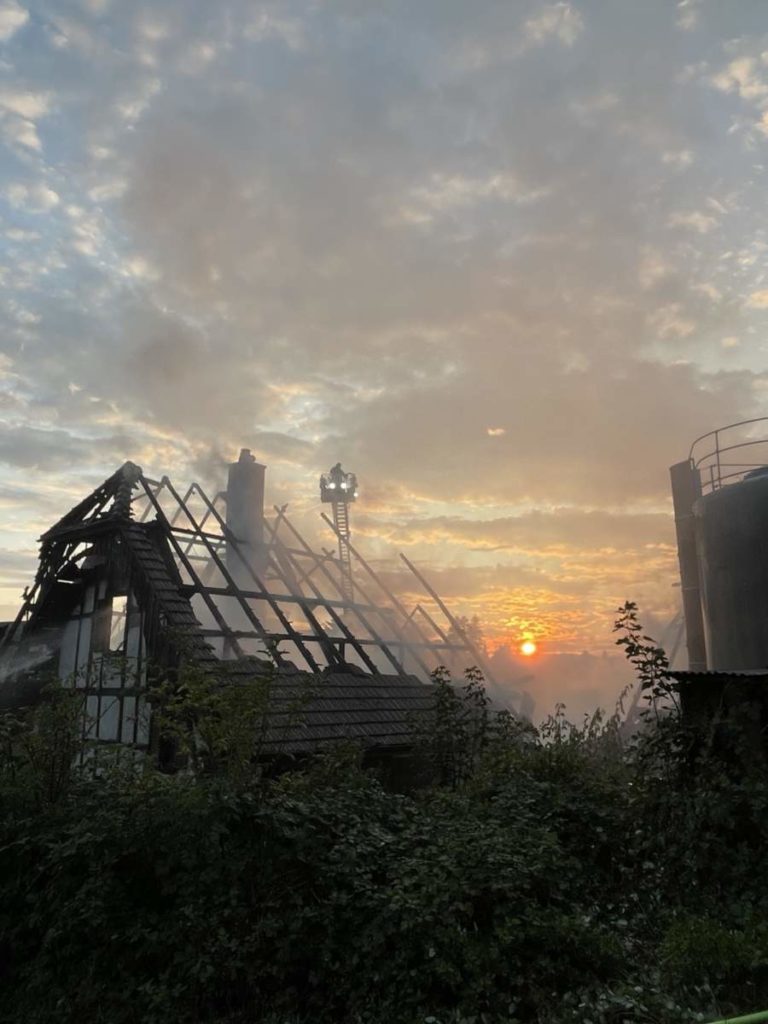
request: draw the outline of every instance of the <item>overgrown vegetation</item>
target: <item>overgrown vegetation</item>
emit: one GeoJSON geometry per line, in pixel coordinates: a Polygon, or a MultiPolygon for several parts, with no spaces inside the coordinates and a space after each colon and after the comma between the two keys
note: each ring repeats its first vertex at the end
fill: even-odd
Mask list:
{"type": "Polygon", "coordinates": [[[336,748],[274,780],[245,768],[243,720],[231,696],[211,698],[199,678],[165,707],[177,733],[186,721],[205,741],[206,761],[174,775],[113,769],[95,778],[59,767],[72,764],[72,703],[52,700],[30,720],[5,720],[2,736],[0,875],[0,1021],[129,1024],[360,1022],[406,1024],[691,1022],[768,1006],[768,896],[764,855],[768,834],[768,780],[760,772],[714,760],[686,731],[665,678],[664,654],[642,632],[630,603],[617,622],[618,640],[637,669],[648,702],[640,732],[628,738],[618,714],[569,724],[562,706],[537,730],[489,708],[477,672],[469,672],[462,691],[437,674],[435,727],[419,737],[418,773],[431,784],[406,795],[387,791],[353,748],[336,748]]]}

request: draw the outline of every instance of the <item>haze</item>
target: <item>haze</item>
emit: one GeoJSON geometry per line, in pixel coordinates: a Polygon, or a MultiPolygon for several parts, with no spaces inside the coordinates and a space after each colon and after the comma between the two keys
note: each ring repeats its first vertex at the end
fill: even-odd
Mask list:
{"type": "Polygon", "coordinates": [[[0,3],[0,207],[3,216],[0,477],[0,615],[10,618],[35,570],[36,537],[128,457],[153,474],[223,486],[225,464],[245,445],[269,466],[270,496],[308,524],[317,522],[317,475],[339,459],[361,479],[354,538],[396,585],[399,549],[420,564],[457,614],[480,617],[492,649],[535,638],[543,690],[536,698],[608,699],[618,686],[610,633],[615,606],[631,597],[647,623],[660,629],[677,611],[676,565],[667,471],[700,432],[764,411],[768,301],[765,183],[768,139],[768,14],[763,0],[517,2],[282,2],[6,2],[0,3]],[[546,660],[565,671],[559,694],[546,660]]]}

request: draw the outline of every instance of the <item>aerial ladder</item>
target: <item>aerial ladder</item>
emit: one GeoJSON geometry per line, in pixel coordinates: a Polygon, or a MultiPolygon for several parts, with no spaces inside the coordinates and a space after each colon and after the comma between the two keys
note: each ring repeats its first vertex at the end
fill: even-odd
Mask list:
{"type": "Polygon", "coordinates": [[[340,582],[340,591],[345,601],[351,603],[354,599],[350,545],[351,532],[350,519],[350,506],[358,497],[357,479],[354,473],[348,473],[343,470],[340,463],[336,463],[327,474],[320,475],[321,502],[332,506],[333,520],[338,539],[340,582]]]}

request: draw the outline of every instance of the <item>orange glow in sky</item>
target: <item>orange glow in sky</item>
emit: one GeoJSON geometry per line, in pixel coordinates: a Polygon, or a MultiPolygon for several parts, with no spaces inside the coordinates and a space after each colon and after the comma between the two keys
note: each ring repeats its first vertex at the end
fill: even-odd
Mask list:
{"type": "Polygon", "coordinates": [[[520,644],[520,653],[527,657],[533,656],[537,650],[537,645],[533,640],[527,639],[520,644]]]}

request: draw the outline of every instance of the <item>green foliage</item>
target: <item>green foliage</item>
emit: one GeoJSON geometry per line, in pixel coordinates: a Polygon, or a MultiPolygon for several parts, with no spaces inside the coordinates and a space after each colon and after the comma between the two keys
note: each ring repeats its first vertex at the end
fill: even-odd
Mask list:
{"type": "Polygon", "coordinates": [[[66,689],[56,681],[47,683],[42,689],[40,701],[36,707],[0,713],[0,789],[6,796],[23,791],[28,792],[35,806],[42,810],[61,801],[69,792],[77,775],[77,764],[85,746],[83,738],[85,707],[85,697],[82,691],[66,689]]]}
{"type": "Polygon", "coordinates": [[[66,774],[72,735],[50,717],[70,709],[54,700],[27,722],[0,722],[0,989],[0,1021],[177,1024],[503,1024],[679,1024],[768,1005],[768,903],[764,854],[768,839],[768,785],[760,775],[728,771],[708,755],[691,762],[688,738],[664,673],[663,657],[637,625],[635,607],[620,609],[619,634],[650,700],[642,729],[629,741],[617,715],[569,723],[562,705],[537,729],[492,709],[475,670],[456,689],[444,671],[435,678],[435,720],[420,738],[419,761],[428,765],[430,785],[406,796],[386,790],[353,743],[335,747],[275,779],[253,769],[269,685],[249,693],[186,672],[159,699],[162,730],[186,756],[191,771],[66,774]]]}
{"type": "MultiPolygon", "coordinates": [[[[242,784],[254,773],[258,776],[269,725],[268,714],[277,678],[273,665],[255,661],[257,669],[243,681],[234,681],[188,662],[184,662],[171,680],[164,675],[152,686],[152,721],[158,737],[172,752],[173,766],[186,763],[194,775],[214,774],[242,784]]],[[[303,684],[292,701],[282,703],[283,722],[291,724],[300,718],[303,709],[314,694],[311,685],[303,684]]]]}
{"type": "Polygon", "coordinates": [[[257,680],[250,680],[247,686],[227,685],[199,667],[186,664],[174,680],[164,679],[154,686],[152,694],[153,723],[159,738],[169,744],[177,761],[186,760],[195,774],[217,772],[239,779],[251,770],[260,737],[264,731],[272,676],[265,675],[257,680]]]}
{"type": "Polygon", "coordinates": [[[495,720],[489,708],[490,702],[485,692],[481,671],[473,667],[465,670],[465,683],[460,689],[455,686],[447,669],[439,668],[431,674],[434,688],[433,713],[428,722],[414,723],[414,740],[418,751],[427,766],[427,777],[438,784],[455,790],[471,777],[482,753],[490,739],[495,720]]]}
{"type": "Polygon", "coordinates": [[[657,645],[654,639],[644,634],[642,626],[638,619],[636,602],[627,601],[618,611],[618,617],[614,625],[614,631],[620,634],[616,641],[617,645],[623,648],[625,655],[634,668],[641,690],[649,692],[652,700],[663,700],[679,711],[679,706],[675,693],[668,681],[669,662],[665,650],[657,645]]]}
{"type": "Polygon", "coordinates": [[[672,921],[661,942],[660,952],[664,973],[669,980],[681,979],[690,984],[695,984],[703,979],[709,984],[732,981],[747,981],[757,967],[768,968],[768,933],[765,922],[752,922],[749,929],[729,927],[721,921],[699,916],[690,916],[672,921]]]}

